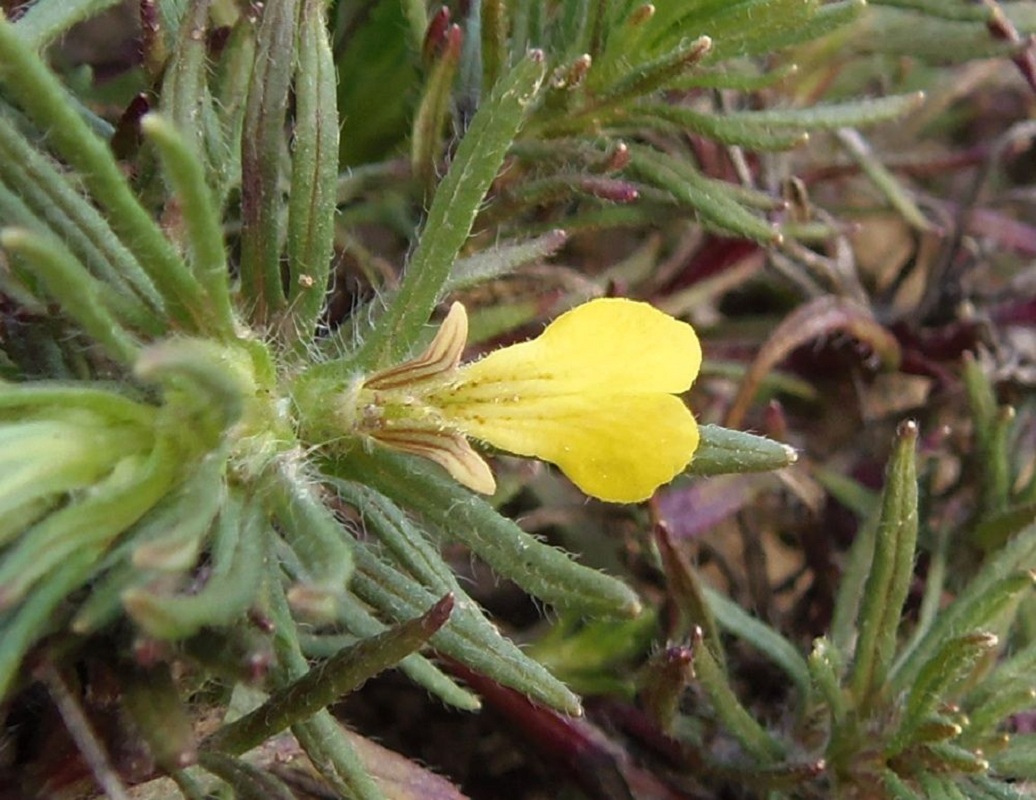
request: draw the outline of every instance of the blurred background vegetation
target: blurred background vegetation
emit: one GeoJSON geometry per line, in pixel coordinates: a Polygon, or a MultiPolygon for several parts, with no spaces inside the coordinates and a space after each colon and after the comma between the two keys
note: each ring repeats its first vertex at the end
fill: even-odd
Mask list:
{"type": "Polygon", "coordinates": [[[945,0],[472,0],[441,5],[415,0],[139,0],[5,0],[0,53],[0,797],[633,798],[1020,798],[1036,787],[1036,271],[1034,124],[1036,2],[945,0]],[[532,336],[566,308],[608,294],[643,299],[697,327],[706,359],[688,401],[707,434],[690,470],[641,506],[589,502],[554,469],[498,455],[496,496],[482,501],[414,458],[325,441],[322,398],[420,348],[445,300],[461,299],[471,314],[471,355],[532,336]]]}

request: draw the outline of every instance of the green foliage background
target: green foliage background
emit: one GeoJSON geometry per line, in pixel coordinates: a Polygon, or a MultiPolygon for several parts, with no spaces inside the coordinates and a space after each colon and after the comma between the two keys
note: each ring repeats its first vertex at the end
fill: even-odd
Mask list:
{"type": "Polygon", "coordinates": [[[1018,798],[1036,775],[1036,739],[1024,714],[1035,705],[1032,583],[1036,559],[1031,370],[1017,330],[1031,324],[1032,226],[1011,214],[1031,200],[1003,166],[1033,133],[1022,113],[976,109],[978,86],[1032,109],[1034,2],[674,0],[486,0],[439,10],[416,0],[234,2],[171,0],[139,4],[141,57],[107,83],[61,60],[57,40],[115,3],[96,0],[42,0],[0,21],[0,716],[0,780],[26,796],[127,795],[129,783],[155,796],[293,797],[461,797],[447,782],[348,731],[327,708],[376,674],[395,667],[441,703],[472,712],[485,701],[548,745],[577,740],[607,762],[610,783],[569,753],[570,767],[589,796],[1018,798]],[[498,496],[475,497],[431,464],[369,446],[334,428],[326,407],[360,375],[395,364],[421,347],[440,302],[459,295],[471,306],[475,344],[523,337],[559,309],[611,291],[639,297],[700,324],[708,361],[693,403],[703,422],[703,445],[685,476],[644,508],[584,507],[561,478],[501,459],[498,496]],[[524,650],[487,616],[456,571],[458,547],[552,610],[557,619],[524,650]],[[666,760],[628,733],[607,745],[582,714],[582,695],[604,695],[641,721],[671,754],[666,760]],[[34,749],[24,721],[41,696],[66,731],[80,756],[34,749]],[[795,534],[811,586],[776,592],[766,565],[795,534]],[[850,339],[872,359],[833,344],[833,368],[775,371],[806,343],[850,339]],[[745,547],[739,567],[700,534],[738,513],[745,547]],[[853,381],[877,439],[835,427],[853,381]],[[814,522],[763,521],[779,485],[814,522]],[[825,501],[854,517],[845,543],[821,526],[825,501]],[[877,399],[879,381],[904,394],[918,375],[930,380],[920,401],[877,399]],[[712,490],[727,512],[669,513],[681,497],[701,503],[712,490]],[[555,521],[549,543],[514,521],[539,514],[555,521]],[[758,661],[781,689],[767,697],[745,674],[758,661]],[[147,753],[135,769],[112,758],[126,739],[147,753]],[[101,725],[100,686],[109,687],[114,724],[101,725]],[[883,482],[860,477],[888,457],[883,482]],[[277,769],[277,746],[299,761],[277,769]]]}

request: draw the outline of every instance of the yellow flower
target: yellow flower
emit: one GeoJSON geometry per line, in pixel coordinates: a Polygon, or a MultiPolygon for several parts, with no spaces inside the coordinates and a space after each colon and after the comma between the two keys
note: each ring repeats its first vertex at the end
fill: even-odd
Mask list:
{"type": "Polygon", "coordinates": [[[459,364],[468,333],[465,307],[455,302],[430,346],[417,358],[364,379],[344,402],[351,407],[341,409],[354,431],[392,448],[428,457],[443,466],[455,479],[477,491],[491,493],[496,486],[487,464],[468,443],[469,436],[510,452],[555,463],[585,493],[611,502],[637,502],[645,499],[687,467],[700,440],[695,419],[677,394],[688,390],[701,365],[701,349],[694,329],[645,303],[622,299],[598,299],[577,307],[557,318],[538,338],[498,350],[475,362],[459,364]]]}

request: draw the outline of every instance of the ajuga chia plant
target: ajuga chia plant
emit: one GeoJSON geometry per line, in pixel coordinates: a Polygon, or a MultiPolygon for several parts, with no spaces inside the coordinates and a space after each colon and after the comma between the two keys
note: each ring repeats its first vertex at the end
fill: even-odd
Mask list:
{"type": "MultiPolygon", "coordinates": [[[[757,59],[850,22],[863,4],[772,0],[735,3],[475,3],[463,29],[416,3],[379,3],[359,25],[352,4],[340,3],[330,27],[324,0],[286,0],[247,10],[232,2],[141,3],[144,95],[113,129],[49,69],[39,52],[71,26],[111,3],[40,0],[17,21],[0,20],[0,200],[4,328],[0,416],[0,699],[17,713],[41,684],[66,722],[92,777],[112,797],[124,794],[119,777],[78,704],[76,684],[103,670],[159,768],[189,797],[202,797],[213,775],[244,797],[287,797],[285,781],[238,756],[288,728],[332,793],[377,799],[387,790],[372,776],[372,750],[340,727],[325,707],[382,669],[396,666],[446,704],[474,710],[480,699],[423,655],[423,647],[567,715],[580,713],[580,699],[491,625],[437,552],[440,541],[457,541],[540,601],[575,614],[634,616],[641,604],[631,589],[527,534],[482,496],[494,483],[477,441],[556,463],[581,489],[610,501],[637,502],[680,472],[701,475],[780,468],[794,460],[791,449],[763,438],[696,423],[682,400],[701,359],[691,327],[634,301],[600,299],[560,316],[539,338],[465,366],[457,305],[431,338],[427,323],[446,296],[558,251],[568,231],[686,219],[772,247],[829,231],[825,224],[781,222],[772,196],[703,175],[684,146],[685,132],[734,147],[777,151],[801,143],[808,131],[882,121],[916,106],[916,94],[806,109],[731,112],[667,102],[666,92],[761,88],[781,78],[757,59]],[[336,220],[336,206],[364,191],[371,180],[385,206],[405,209],[398,231],[412,248],[399,282],[384,280],[348,233],[375,204],[360,204],[336,220]],[[326,305],[337,247],[369,267],[375,295],[345,318],[326,305]],[[391,93],[377,70],[403,48],[425,53],[424,73],[391,93]],[[599,372],[618,344],[643,352],[608,365],[630,371],[599,372]],[[411,125],[399,127],[396,101],[417,94],[411,125]],[[402,171],[391,150],[405,139],[410,152],[402,171]],[[358,29],[338,56],[332,34],[358,29]],[[447,119],[464,132],[452,150],[447,119]],[[407,220],[427,206],[419,232],[407,220]],[[633,428],[653,441],[629,445],[633,428]],[[351,509],[364,527],[343,524],[351,509]]],[[[84,775],[57,770],[24,776],[25,792],[55,793],[84,775]]],[[[505,332],[534,317],[527,310],[498,327],[505,332]]]]}

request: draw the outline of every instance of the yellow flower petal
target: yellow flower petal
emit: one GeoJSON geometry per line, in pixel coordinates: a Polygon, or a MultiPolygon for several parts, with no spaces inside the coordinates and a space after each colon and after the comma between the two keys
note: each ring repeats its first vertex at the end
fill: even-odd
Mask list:
{"type": "Polygon", "coordinates": [[[584,492],[612,502],[632,502],[646,499],[661,484],[669,481],[688,464],[698,443],[698,428],[689,410],[673,394],[688,389],[701,364],[701,348],[692,328],[645,303],[621,299],[601,299],[579,306],[556,319],[539,338],[493,352],[482,360],[459,368],[457,379],[427,397],[450,425],[507,451],[555,462],[584,492]]]}
{"type": "Polygon", "coordinates": [[[585,394],[614,391],[679,393],[687,390],[697,375],[701,362],[701,348],[693,328],[646,303],[619,298],[592,300],[561,315],[536,339],[494,351],[481,360],[461,367],[465,400],[484,399],[512,395],[519,391],[532,394],[585,394]]]}
{"type": "Polygon", "coordinates": [[[484,407],[458,408],[450,420],[470,435],[516,454],[536,457],[556,464],[586,494],[611,502],[638,502],[649,498],[659,486],[670,481],[688,465],[699,442],[698,426],[688,408],[675,396],[658,392],[586,395],[544,396],[528,401],[484,407]]]}

